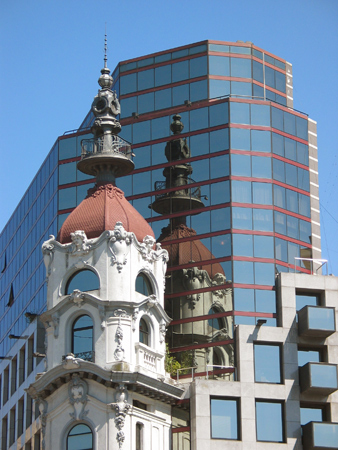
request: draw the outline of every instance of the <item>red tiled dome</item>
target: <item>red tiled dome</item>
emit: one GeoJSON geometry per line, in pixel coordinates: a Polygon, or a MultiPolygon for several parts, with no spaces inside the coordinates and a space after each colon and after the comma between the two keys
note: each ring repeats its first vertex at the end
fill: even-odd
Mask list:
{"type": "Polygon", "coordinates": [[[215,259],[210,250],[198,239],[171,244],[171,240],[181,239],[189,237],[196,236],[196,231],[183,224],[179,224],[171,232],[169,227],[162,230],[162,233],[158,241],[161,242],[163,248],[167,250],[169,254],[169,262],[170,266],[177,266],[190,263],[192,261],[197,262],[196,266],[201,270],[206,270],[212,278],[216,273],[220,273],[224,275],[224,271],[220,263],[210,264],[200,264],[200,262],[215,259]]]}
{"type": "Polygon", "coordinates": [[[142,242],[144,237],[147,235],[155,237],[151,227],[132,205],[125,199],[123,191],[111,184],[97,185],[88,191],[87,197],[77,206],[67,218],[60,229],[57,240],[63,244],[71,242],[70,234],[77,230],[84,230],[88,239],[99,237],[105,231],[114,229],[116,222],[121,221],[126,231],[135,233],[137,239],[142,242]]]}

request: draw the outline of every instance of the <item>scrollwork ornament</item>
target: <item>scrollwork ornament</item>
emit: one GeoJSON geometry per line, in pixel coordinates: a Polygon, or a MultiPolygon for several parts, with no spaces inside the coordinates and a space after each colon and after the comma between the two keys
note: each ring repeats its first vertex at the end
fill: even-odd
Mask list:
{"type": "Polygon", "coordinates": [[[77,289],[75,289],[69,297],[69,300],[74,302],[74,304],[81,308],[83,302],[85,297],[85,294],[79,290],[77,289]]]}
{"type": "Polygon", "coordinates": [[[131,243],[132,239],[132,233],[126,231],[123,226],[122,222],[117,222],[113,231],[113,235],[110,239],[109,243],[109,247],[112,254],[112,265],[116,264],[117,269],[120,274],[123,267],[127,262],[127,253],[128,247],[131,243]]]}
{"type": "Polygon", "coordinates": [[[88,254],[88,253],[90,249],[90,245],[88,244],[88,240],[86,234],[83,230],[78,230],[70,234],[72,240],[72,244],[69,248],[69,252],[74,255],[81,255],[88,254]]]}
{"type": "Polygon", "coordinates": [[[136,323],[139,312],[139,308],[136,307],[133,311],[132,318],[132,331],[134,332],[136,329],[136,323]]]}
{"type": "Polygon", "coordinates": [[[54,235],[50,235],[50,239],[43,243],[42,248],[42,250],[44,262],[46,269],[47,274],[47,278],[50,276],[51,272],[51,266],[53,261],[55,249],[54,241],[55,243],[55,237],[54,235]]]}
{"type": "Polygon", "coordinates": [[[78,374],[74,373],[72,376],[72,380],[69,384],[68,390],[69,398],[70,402],[74,409],[74,412],[69,415],[75,420],[83,420],[86,416],[89,410],[85,411],[85,406],[87,402],[87,398],[88,386],[86,382],[80,378],[78,374]]]}
{"type": "Polygon", "coordinates": [[[130,412],[132,408],[130,404],[129,404],[127,400],[128,396],[128,392],[124,385],[125,384],[120,384],[117,389],[115,396],[116,402],[110,405],[115,411],[115,424],[118,431],[116,437],[119,447],[119,449],[122,449],[125,438],[124,432],[122,430],[125,424],[125,419],[126,415],[130,412]]]}

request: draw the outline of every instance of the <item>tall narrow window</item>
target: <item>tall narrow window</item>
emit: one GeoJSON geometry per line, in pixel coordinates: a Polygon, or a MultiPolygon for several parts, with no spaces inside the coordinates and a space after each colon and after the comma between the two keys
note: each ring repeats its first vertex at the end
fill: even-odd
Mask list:
{"type": "Polygon", "coordinates": [[[145,320],[143,319],[140,320],[139,331],[139,342],[140,342],[148,346],[149,344],[149,329],[147,324],[145,320]]]}
{"type": "Polygon", "coordinates": [[[211,399],[211,435],[212,439],[224,439],[239,440],[238,414],[238,399],[233,399],[224,398],[220,399],[211,399]]]}
{"type": "Polygon", "coordinates": [[[143,450],[143,424],[138,422],[136,425],[136,450],[143,450]]]}
{"type": "Polygon", "coordinates": [[[87,315],[81,316],[74,322],[72,332],[72,352],[75,356],[88,361],[93,361],[93,322],[91,318],[87,315]]]}
{"type": "Polygon", "coordinates": [[[67,450],[93,450],[93,434],[91,430],[87,425],[83,424],[78,424],[71,429],[68,435],[67,440],[67,450]]]}
{"type": "Polygon", "coordinates": [[[153,292],[151,284],[147,276],[142,273],[140,273],[137,277],[136,279],[135,290],[140,293],[146,296],[153,294],[153,292]]]}

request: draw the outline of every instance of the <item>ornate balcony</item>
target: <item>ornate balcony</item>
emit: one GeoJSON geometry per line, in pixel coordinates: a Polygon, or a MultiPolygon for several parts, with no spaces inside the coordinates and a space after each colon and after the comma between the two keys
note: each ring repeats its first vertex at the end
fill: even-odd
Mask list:
{"type": "Polygon", "coordinates": [[[136,356],[136,365],[143,367],[153,372],[159,372],[160,370],[159,363],[163,356],[146,345],[140,343],[135,344],[136,356]]]}
{"type": "Polygon", "coordinates": [[[109,141],[110,139],[108,146],[106,142],[103,138],[89,139],[83,139],[81,142],[81,159],[91,156],[101,154],[113,154],[122,155],[126,157],[131,160],[132,156],[131,144],[120,137],[115,135],[111,135],[109,141]]]}
{"type": "MultiPolygon", "coordinates": [[[[200,200],[201,198],[201,190],[200,186],[190,188],[186,186],[190,184],[196,183],[193,179],[189,178],[187,180],[187,184],[182,186],[182,190],[180,186],[174,186],[179,189],[169,192],[171,193],[167,193],[155,194],[155,198],[156,200],[167,196],[182,196],[189,197],[200,200]]],[[[166,183],[166,181],[158,181],[156,182],[155,183],[155,191],[163,190],[167,188],[166,183]]]]}

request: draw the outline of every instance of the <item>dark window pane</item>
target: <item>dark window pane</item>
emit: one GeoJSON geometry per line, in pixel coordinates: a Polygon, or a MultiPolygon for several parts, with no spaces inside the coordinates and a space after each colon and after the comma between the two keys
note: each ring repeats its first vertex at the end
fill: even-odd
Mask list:
{"type": "Polygon", "coordinates": [[[76,205],[76,188],[74,187],[70,187],[72,188],[68,188],[59,190],[59,200],[58,209],[61,210],[75,207],[76,205]]]}
{"type": "Polygon", "coordinates": [[[139,329],[139,342],[144,344],[148,346],[149,344],[149,330],[147,325],[144,319],[142,319],[140,320],[139,329]]]}
{"type": "Polygon", "coordinates": [[[296,131],[295,127],[296,125],[295,120],[295,116],[292,114],[284,111],[284,131],[287,133],[294,135],[296,134],[295,131],[296,131]]]}
{"type": "Polygon", "coordinates": [[[262,178],[271,178],[271,159],[267,157],[252,156],[252,175],[253,177],[262,178]]]}
{"type": "Polygon", "coordinates": [[[274,345],[254,344],[254,358],[255,382],[272,383],[281,383],[280,351],[280,347],[278,345],[274,345]]]}
{"type": "Polygon", "coordinates": [[[275,70],[267,66],[265,66],[265,84],[270,87],[275,88],[275,70]]]}
{"type": "Polygon", "coordinates": [[[230,93],[230,81],[226,80],[216,80],[210,79],[209,84],[209,98],[216,98],[224,96],[228,96],[230,93]]]}
{"type": "Polygon", "coordinates": [[[277,185],[274,185],[274,205],[284,209],[286,209],[286,197],[285,188],[282,187],[277,185]]]}
{"type": "Polygon", "coordinates": [[[230,59],[231,65],[231,76],[234,77],[248,78],[252,78],[251,69],[251,59],[235,58],[231,57],[230,59]]]}
{"type": "Polygon", "coordinates": [[[300,139],[308,140],[308,121],[298,116],[296,116],[296,133],[297,137],[302,138],[300,139]]]}
{"type": "MultiPolygon", "coordinates": [[[[230,228],[230,208],[224,208],[220,209],[211,211],[211,231],[218,231],[225,230],[230,228]]],[[[195,221],[196,221],[200,220],[198,218],[202,216],[200,215],[198,216],[194,216],[191,218],[196,217],[195,221]]],[[[196,229],[196,226],[193,226],[194,229],[196,229]]],[[[209,225],[209,231],[210,229],[210,223],[209,225]]]]}
{"type": "Polygon", "coordinates": [[[185,84],[183,85],[177,86],[172,88],[173,104],[173,106],[176,106],[182,104],[187,100],[189,100],[189,95],[190,97],[189,90],[189,84],[185,84]]]}
{"type": "Polygon", "coordinates": [[[270,106],[265,105],[251,104],[251,124],[254,125],[266,126],[270,126],[270,106]]]}
{"type": "Polygon", "coordinates": [[[207,75],[207,59],[206,55],[201,57],[195,58],[190,60],[190,78],[192,78],[207,75]]]}
{"type": "Polygon", "coordinates": [[[155,68],[155,87],[160,86],[171,83],[171,65],[165,65],[167,66],[163,66],[155,68]]]}
{"type": "Polygon", "coordinates": [[[194,156],[201,155],[209,152],[209,134],[207,133],[202,133],[204,134],[194,135],[196,136],[191,136],[190,141],[190,145],[191,155],[194,156]]]}
{"type": "Polygon", "coordinates": [[[299,142],[298,141],[296,145],[297,149],[297,162],[298,162],[307,166],[309,166],[309,155],[308,146],[299,142]]]}
{"type": "Polygon", "coordinates": [[[253,130],[251,130],[251,150],[253,151],[266,152],[271,152],[271,133],[267,131],[253,130]]]}
{"type": "Polygon", "coordinates": [[[161,90],[155,92],[155,110],[158,110],[167,108],[171,106],[171,89],[170,88],[161,90]]]}
{"type": "Polygon", "coordinates": [[[151,140],[150,139],[150,121],[145,121],[143,122],[138,122],[133,124],[133,142],[134,144],[143,142],[151,140]]]}
{"type": "Polygon", "coordinates": [[[286,93],[286,79],[285,74],[277,71],[275,71],[276,89],[284,93],[286,93]]]}
{"type": "Polygon", "coordinates": [[[296,141],[292,140],[294,139],[285,138],[285,158],[295,161],[297,160],[296,153],[296,141]]]}
{"type": "Polygon", "coordinates": [[[245,103],[230,102],[230,119],[231,123],[242,124],[250,124],[250,105],[245,103]]]}
{"type": "Polygon", "coordinates": [[[208,97],[207,80],[204,80],[196,82],[190,83],[190,101],[194,102],[200,100],[207,99],[208,97]]]}
{"type": "Polygon", "coordinates": [[[309,178],[309,171],[301,168],[297,168],[298,176],[298,182],[297,186],[300,190],[301,189],[305,190],[309,192],[310,191],[309,178]]]}
{"type": "Polygon", "coordinates": [[[72,332],[72,352],[76,355],[82,353],[93,352],[93,322],[91,318],[87,315],[83,315],[74,322],[72,332]]]}
{"type": "Polygon", "coordinates": [[[290,185],[296,187],[297,187],[297,167],[293,165],[286,163],[285,164],[285,182],[290,185]]]}
{"type": "Polygon", "coordinates": [[[299,194],[299,214],[303,215],[307,217],[310,217],[310,197],[302,194],[299,194]]]}
{"type": "Polygon", "coordinates": [[[256,99],[265,99],[264,90],[264,88],[253,83],[252,88],[253,86],[253,97],[256,99]]]}
{"type": "Polygon", "coordinates": [[[263,65],[260,63],[254,60],[252,64],[253,64],[253,79],[257,81],[262,83],[264,82],[263,73],[263,65]]]}
{"type": "Polygon", "coordinates": [[[298,228],[299,224],[298,219],[292,216],[288,215],[286,216],[287,220],[287,235],[295,239],[299,239],[299,230],[298,228]]]}
{"type": "Polygon", "coordinates": [[[76,138],[74,137],[72,138],[64,139],[60,139],[59,142],[59,160],[67,159],[69,158],[76,157],[76,138]]]}
{"type": "Polygon", "coordinates": [[[250,130],[244,129],[231,128],[231,148],[234,149],[242,150],[246,150],[250,151],[250,130]]]}
{"type": "Polygon", "coordinates": [[[287,242],[281,239],[277,238],[275,240],[275,255],[276,259],[285,262],[287,262],[287,242]]]}
{"type": "Polygon", "coordinates": [[[276,96],[275,92],[270,91],[272,90],[266,89],[266,100],[272,101],[275,102],[276,100],[276,96]]]}
{"type": "Polygon", "coordinates": [[[235,81],[231,81],[231,94],[237,96],[252,97],[252,85],[251,83],[235,81]]]}
{"type": "Polygon", "coordinates": [[[121,118],[128,117],[130,117],[131,116],[133,112],[137,112],[137,98],[136,96],[134,97],[128,97],[130,98],[121,99],[121,118]]]}
{"type": "Polygon", "coordinates": [[[286,209],[293,212],[298,213],[298,193],[289,189],[286,189],[286,209]]]}
{"type": "Polygon", "coordinates": [[[71,277],[67,283],[65,294],[70,294],[76,289],[81,290],[79,291],[84,292],[99,289],[100,287],[99,280],[96,274],[90,270],[84,270],[77,272],[71,277]]]}
{"type": "Polygon", "coordinates": [[[93,450],[93,437],[92,432],[90,428],[84,424],[80,424],[73,427],[69,433],[67,439],[67,450],[93,450]]]}
{"type": "MultiPolygon", "coordinates": [[[[138,113],[141,114],[149,112],[154,110],[154,94],[153,92],[141,95],[138,96],[138,113]]],[[[163,91],[158,91],[161,92],[163,91]]]]}
{"type": "Polygon", "coordinates": [[[76,162],[71,162],[71,163],[59,165],[59,183],[60,185],[74,182],[76,181],[76,162]]]}
{"type": "Polygon", "coordinates": [[[271,109],[272,115],[272,127],[277,129],[281,131],[283,131],[283,111],[277,108],[272,107],[272,111],[271,109]]]}
{"type": "Polygon", "coordinates": [[[226,76],[230,76],[230,66],[229,59],[228,57],[216,56],[209,56],[209,74],[212,75],[226,76]]]}
{"type": "Polygon", "coordinates": [[[294,258],[298,258],[300,255],[299,250],[299,246],[300,245],[289,242],[288,243],[288,260],[289,264],[295,265],[299,265],[299,262],[294,258]]]}
{"type": "MultiPolygon", "coordinates": [[[[170,130],[169,118],[166,115],[165,117],[161,117],[156,119],[153,119],[151,123],[152,133],[152,139],[159,139],[164,137],[169,136],[170,130]]],[[[138,162],[137,158],[135,161],[137,164],[137,168],[139,168],[138,162]]],[[[163,144],[163,148],[164,146],[166,144],[163,144]]]]}
{"type": "Polygon", "coordinates": [[[224,102],[226,103],[221,103],[217,105],[211,106],[209,108],[210,123],[210,127],[225,124],[229,123],[228,122],[228,102],[224,102]]]}
{"type": "Polygon", "coordinates": [[[299,239],[302,241],[309,243],[311,243],[311,223],[300,219],[299,220],[300,234],[299,239]]]}
{"type": "Polygon", "coordinates": [[[237,408],[237,401],[228,399],[211,399],[211,437],[221,439],[229,439],[238,440],[237,408]]]}
{"type": "Polygon", "coordinates": [[[231,157],[231,169],[232,175],[240,176],[251,177],[251,159],[249,155],[232,154],[231,157]]]}
{"type": "Polygon", "coordinates": [[[216,152],[229,149],[229,130],[230,129],[227,128],[219,130],[211,132],[210,133],[210,152],[216,152]]]}
{"type": "Polygon", "coordinates": [[[153,292],[151,284],[147,276],[142,273],[141,273],[136,277],[135,288],[136,292],[140,293],[146,296],[148,296],[152,294],[153,292]]]}
{"type": "Polygon", "coordinates": [[[276,133],[272,133],[272,143],[273,153],[277,154],[284,157],[284,137],[276,133]]]}
{"type": "Polygon", "coordinates": [[[210,178],[215,178],[227,176],[229,175],[229,155],[223,155],[218,157],[212,158],[210,160],[210,178]]]}
{"type": "Polygon", "coordinates": [[[282,404],[277,402],[273,403],[260,401],[256,401],[256,419],[257,439],[258,441],[277,442],[283,442],[283,419],[282,404]]]}
{"type": "Polygon", "coordinates": [[[230,200],[229,181],[223,181],[223,182],[211,184],[210,187],[210,192],[212,204],[226,203],[230,202],[230,200]]]}
{"type": "Polygon", "coordinates": [[[150,70],[140,71],[138,74],[138,90],[150,89],[150,88],[154,87],[154,69],[148,69],[150,70]]]}
{"type": "Polygon", "coordinates": [[[183,61],[176,63],[172,64],[172,82],[176,82],[184,80],[189,78],[189,61],[183,61]]]}
{"type": "Polygon", "coordinates": [[[213,256],[217,257],[221,257],[230,256],[231,254],[231,234],[226,234],[228,235],[224,235],[212,237],[212,252],[213,256]]]}
{"type": "Polygon", "coordinates": [[[275,220],[275,232],[280,234],[285,235],[287,234],[286,227],[286,215],[282,213],[276,211],[274,212],[275,220]]]}
{"type": "Polygon", "coordinates": [[[134,74],[124,75],[126,76],[121,76],[120,81],[120,94],[122,95],[137,91],[136,80],[137,80],[136,76],[136,73],[132,73],[134,74]]]}
{"type": "Polygon", "coordinates": [[[207,108],[202,108],[190,111],[190,129],[191,131],[203,129],[208,127],[208,108],[206,107],[207,108]]]}

